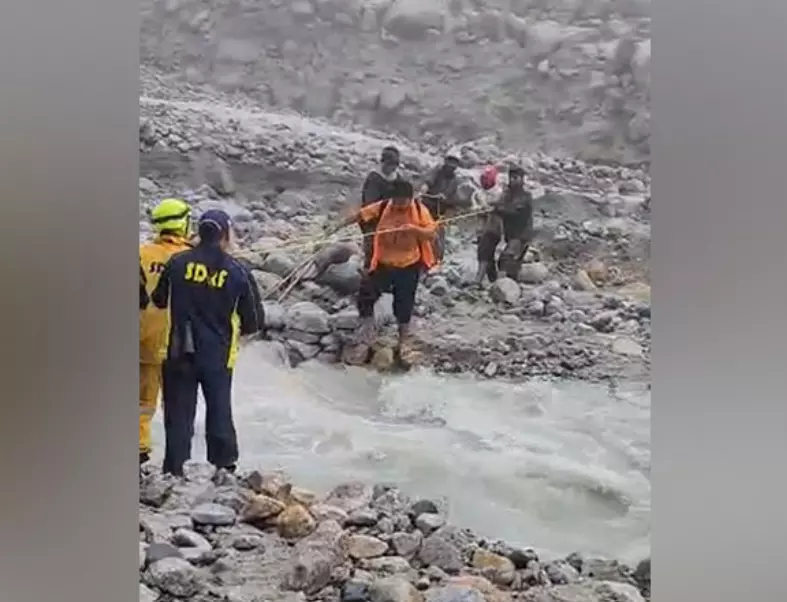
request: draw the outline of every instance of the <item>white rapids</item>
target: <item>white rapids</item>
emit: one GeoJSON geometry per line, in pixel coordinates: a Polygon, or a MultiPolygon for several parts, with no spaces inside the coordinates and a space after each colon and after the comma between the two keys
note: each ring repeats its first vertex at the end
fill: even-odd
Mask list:
{"type": "MultiPolygon", "coordinates": [[[[291,369],[284,365],[272,344],[260,342],[243,349],[235,374],[234,409],[240,443],[242,468],[282,469],[301,485],[323,492],[346,480],[395,483],[412,495],[447,499],[451,520],[483,535],[534,548],[552,555],[577,551],[635,562],[650,552],[650,393],[645,386],[632,386],[612,392],[608,388],[584,383],[532,381],[521,385],[457,377],[440,377],[421,370],[399,377],[383,377],[368,370],[339,368],[310,362],[291,369]]],[[[204,459],[204,412],[198,413],[193,458],[204,459]]],[[[160,411],[153,432],[158,460],[164,443],[160,411]]]]}

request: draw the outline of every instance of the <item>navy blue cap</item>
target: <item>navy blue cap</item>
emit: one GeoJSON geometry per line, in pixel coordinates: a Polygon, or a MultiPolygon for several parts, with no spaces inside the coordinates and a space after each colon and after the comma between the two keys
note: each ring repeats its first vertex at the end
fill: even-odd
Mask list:
{"type": "Polygon", "coordinates": [[[231,225],[231,218],[226,212],[218,209],[213,209],[207,211],[200,216],[199,221],[199,225],[200,229],[211,226],[221,233],[229,233],[231,225]]]}

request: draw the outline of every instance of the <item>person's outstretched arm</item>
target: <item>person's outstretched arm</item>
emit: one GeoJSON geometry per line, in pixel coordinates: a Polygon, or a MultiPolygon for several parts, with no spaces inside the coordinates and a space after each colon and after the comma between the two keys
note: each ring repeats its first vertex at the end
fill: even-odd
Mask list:
{"type": "Polygon", "coordinates": [[[330,235],[351,224],[368,222],[378,218],[381,214],[384,201],[379,201],[365,206],[358,209],[353,209],[344,219],[340,220],[338,224],[331,224],[326,227],[326,235],[330,235]]]}

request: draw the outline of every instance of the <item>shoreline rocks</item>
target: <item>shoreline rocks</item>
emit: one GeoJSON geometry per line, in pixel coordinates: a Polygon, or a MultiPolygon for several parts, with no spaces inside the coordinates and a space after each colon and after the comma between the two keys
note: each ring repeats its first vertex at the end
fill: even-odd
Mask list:
{"type": "MultiPolygon", "coordinates": [[[[570,278],[550,280],[538,285],[501,278],[485,291],[470,291],[465,287],[448,284],[448,279],[435,274],[426,280],[418,297],[414,333],[424,352],[423,365],[444,373],[470,372],[489,378],[521,378],[531,376],[553,376],[595,380],[627,378],[627,368],[643,366],[638,376],[645,379],[650,349],[650,303],[610,292],[577,290],[570,278]]],[[[266,308],[272,318],[270,336],[282,344],[292,367],[313,359],[329,363],[340,363],[344,347],[353,344],[359,318],[351,298],[328,288],[307,281],[282,303],[267,301],[266,308]]],[[[384,296],[378,304],[379,357],[396,344],[390,296],[384,296]]],[[[391,370],[391,363],[372,359],[372,364],[383,372],[391,370]]],[[[449,257],[444,272],[452,269],[449,257]]]]}
{"type": "Polygon", "coordinates": [[[140,600],[154,600],[166,596],[202,602],[227,601],[292,602],[310,600],[329,602],[511,602],[516,601],[641,602],[650,596],[650,559],[646,559],[634,569],[614,560],[585,557],[579,552],[560,559],[543,559],[533,549],[518,549],[499,541],[491,541],[450,524],[437,504],[429,500],[412,500],[396,487],[345,483],[323,496],[293,486],[280,474],[269,475],[253,472],[237,477],[225,475],[217,485],[211,478],[211,469],[203,464],[188,463],[186,480],[169,481],[153,469],[147,469],[140,482],[140,600]],[[151,505],[150,488],[167,491],[161,504],[151,505]]]}

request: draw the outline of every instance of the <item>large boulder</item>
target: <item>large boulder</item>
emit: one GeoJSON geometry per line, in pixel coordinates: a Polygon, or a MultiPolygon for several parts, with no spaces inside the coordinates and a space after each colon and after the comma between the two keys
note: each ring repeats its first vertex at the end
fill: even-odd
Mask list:
{"type": "Polygon", "coordinates": [[[434,0],[427,2],[420,0],[396,0],[386,14],[384,22],[385,29],[392,34],[402,39],[414,41],[423,40],[427,37],[429,30],[443,30],[447,9],[447,0],[434,0]]]}
{"type": "Polygon", "coordinates": [[[298,302],[288,308],[286,319],[286,324],[288,329],[297,330],[314,334],[326,334],[331,332],[329,321],[329,316],[326,311],[315,304],[310,302],[298,302]]]}
{"type": "Polygon", "coordinates": [[[307,594],[314,594],[329,584],[334,569],[341,564],[344,559],[342,540],[344,535],[341,527],[335,520],[326,520],[318,525],[316,530],[295,545],[293,562],[284,575],[284,586],[289,589],[305,592],[307,594]]]}
{"type": "Polygon", "coordinates": [[[516,304],[520,297],[521,291],[518,283],[511,279],[506,277],[499,277],[492,285],[489,290],[490,295],[493,301],[501,304],[512,305],[516,304]]]}
{"type": "Polygon", "coordinates": [[[318,283],[329,287],[338,294],[347,296],[355,294],[359,288],[362,276],[361,271],[361,260],[357,257],[352,257],[343,263],[330,264],[314,279],[318,283]]]}

